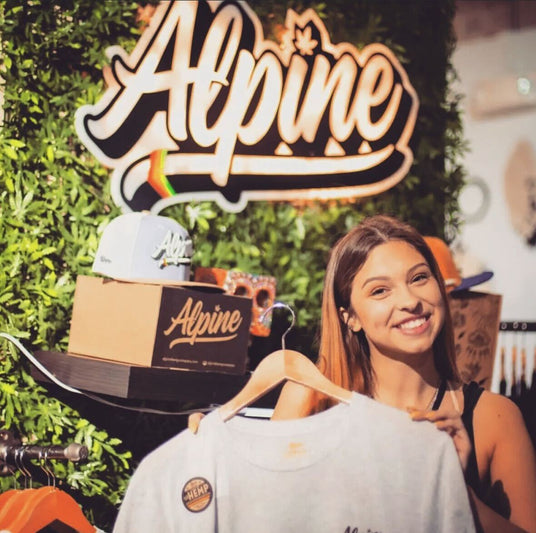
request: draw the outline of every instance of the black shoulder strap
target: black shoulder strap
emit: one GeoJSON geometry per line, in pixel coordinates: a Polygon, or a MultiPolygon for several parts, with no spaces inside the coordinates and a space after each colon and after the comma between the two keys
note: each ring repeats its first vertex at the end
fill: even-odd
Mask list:
{"type": "Polygon", "coordinates": [[[472,427],[472,416],[475,406],[484,390],[479,384],[473,381],[467,384],[464,384],[463,388],[464,398],[464,407],[462,417],[462,419],[467,428],[468,424],[472,427]]]}
{"type": "Polygon", "coordinates": [[[466,470],[466,483],[473,488],[478,496],[482,498],[481,491],[481,486],[479,476],[475,450],[473,423],[473,411],[484,389],[474,381],[463,385],[464,401],[464,408],[461,418],[466,429],[472,445],[472,449],[470,453],[466,470]]]}
{"type": "Polygon", "coordinates": [[[438,410],[441,404],[446,391],[447,385],[447,380],[443,379],[440,384],[438,391],[438,393],[433,405],[432,406],[432,410],[438,410]]]}

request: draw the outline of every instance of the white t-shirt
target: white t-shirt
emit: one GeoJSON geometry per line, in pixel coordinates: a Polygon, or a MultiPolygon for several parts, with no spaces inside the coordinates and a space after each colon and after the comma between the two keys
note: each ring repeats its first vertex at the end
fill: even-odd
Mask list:
{"type": "Polygon", "coordinates": [[[405,413],[355,393],[349,404],[340,404],[324,412],[298,420],[280,421],[259,420],[237,416],[224,423],[216,410],[202,420],[197,435],[185,430],[148,455],[141,463],[132,477],[115,525],[114,533],[134,532],[257,533],[271,532],[340,533],[462,533],[475,531],[462,471],[451,438],[427,422],[415,422],[405,413]]]}

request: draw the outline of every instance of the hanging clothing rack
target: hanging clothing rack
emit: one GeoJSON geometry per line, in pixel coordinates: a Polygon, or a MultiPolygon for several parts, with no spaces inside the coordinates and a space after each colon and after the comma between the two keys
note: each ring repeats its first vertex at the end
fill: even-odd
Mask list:
{"type": "Polygon", "coordinates": [[[35,445],[15,445],[7,443],[0,443],[0,460],[4,462],[9,462],[14,460],[22,454],[25,458],[30,459],[61,460],[66,460],[75,462],[87,460],[88,455],[88,447],[76,443],[72,443],[65,447],[58,445],[43,446],[35,445]]]}
{"type": "Polygon", "coordinates": [[[65,526],[80,533],[96,533],[100,531],[88,521],[80,506],[73,497],[56,485],[56,479],[53,472],[48,465],[49,460],[84,461],[88,456],[88,447],[73,442],[67,446],[23,444],[9,431],[0,429],[0,475],[14,475],[18,470],[24,479],[24,486],[20,488],[13,487],[0,494],[0,530],[15,533],[30,533],[51,528],[55,531],[65,531],[65,526]],[[46,474],[47,483],[39,488],[32,488],[33,475],[29,468],[29,460],[38,460],[40,469],[46,474]]]}
{"type": "Polygon", "coordinates": [[[501,321],[498,329],[502,332],[510,331],[508,332],[536,332],[536,322],[526,321],[501,321]]]}
{"type": "Polygon", "coordinates": [[[536,322],[521,320],[517,321],[500,321],[496,356],[497,386],[496,392],[508,397],[518,405],[534,445],[536,446],[536,412],[534,408],[536,400],[536,322]]]}
{"type": "Polygon", "coordinates": [[[12,475],[8,465],[16,466],[21,457],[31,460],[36,459],[47,461],[52,460],[64,460],[74,462],[85,461],[88,457],[88,450],[87,446],[76,443],[71,443],[66,446],[56,445],[48,445],[44,446],[31,444],[22,444],[16,439],[10,431],[4,430],[0,430],[0,475],[12,475]]]}
{"type": "Polygon", "coordinates": [[[536,386],[533,377],[536,370],[536,322],[520,320],[521,321],[501,321],[499,327],[499,334],[497,346],[497,357],[496,366],[499,388],[497,392],[509,396],[519,395],[521,390],[531,386],[536,386]]]}

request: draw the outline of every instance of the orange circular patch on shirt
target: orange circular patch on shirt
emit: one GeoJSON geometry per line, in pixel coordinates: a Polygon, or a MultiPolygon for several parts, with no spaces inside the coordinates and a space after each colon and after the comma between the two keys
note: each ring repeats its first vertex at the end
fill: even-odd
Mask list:
{"type": "Polygon", "coordinates": [[[213,493],[212,487],[208,481],[205,478],[197,477],[189,480],[184,486],[182,492],[182,499],[183,503],[188,510],[195,513],[200,512],[206,509],[212,501],[213,493]]]}

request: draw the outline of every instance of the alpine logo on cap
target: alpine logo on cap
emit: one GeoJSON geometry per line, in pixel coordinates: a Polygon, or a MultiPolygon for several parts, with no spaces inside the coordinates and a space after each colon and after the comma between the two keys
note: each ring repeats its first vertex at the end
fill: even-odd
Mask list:
{"type": "Polygon", "coordinates": [[[159,267],[163,268],[170,265],[190,265],[193,252],[193,247],[191,239],[178,233],[174,233],[170,229],[166,234],[163,240],[156,248],[151,257],[154,259],[159,261],[159,267]]]}

